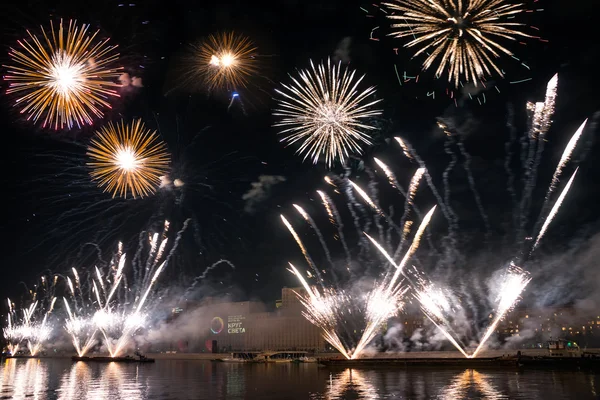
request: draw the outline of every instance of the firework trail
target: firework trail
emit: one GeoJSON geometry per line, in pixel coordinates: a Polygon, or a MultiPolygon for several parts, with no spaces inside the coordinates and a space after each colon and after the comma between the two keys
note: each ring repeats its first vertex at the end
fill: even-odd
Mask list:
{"type": "MultiPolygon", "coordinates": [[[[521,200],[520,209],[520,225],[517,238],[522,238],[529,215],[529,210],[532,199],[532,194],[537,178],[537,173],[544,147],[545,137],[549,129],[552,116],[554,112],[558,81],[558,74],[555,74],[548,83],[544,102],[532,103],[528,103],[527,107],[530,114],[530,127],[528,136],[529,140],[528,148],[528,155],[525,160],[525,173],[523,179],[524,188],[523,189],[524,194],[521,200]]],[[[527,143],[525,139],[522,144],[527,143]]]]}
{"type": "Polygon", "coordinates": [[[387,293],[392,293],[396,287],[396,283],[405,266],[408,261],[416,251],[418,249],[422,235],[428,225],[437,206],[434,206],[425,216],[418,229],[409,248],[398,266],[392,258],[378,242],[365,233],[365,235],[378,249],[395,269],[395,271],[388,285],[387,293]]]}
{"type": "Polygon", "coordinates": [[[563,169],[570,160],[572,154],[575,149],[576,145],[582,134],[587,122],[587,118],[573,135],[565,148],[554,173],[549,187],[546,194],[543,206],[542,206],[539,218],[534,229],[535,232],[539,226],[541,222],[541,216],[546,212],[549,202],[550,198],[558,183],[563,169]]]}
{"type": "Polygon", "coordinates": [[[231,269],[236,270],[235,265],[228,260],[222,259],[217,261],[211,265],[207,267],[201,275],[197,276],[189,287],[180,298],[180,302],[187,298],[187,296],[195,287],[200,281],[206,278],[207,274],[221,264],[225,264],[230,265],[231,269]]]}
{"type": "Polygon", "coordinates": [[[349,249],[347,245],[343,231],[344,226],[340,215],[335,205],[326,193],[322,191],[318,190],[317,192],[321,198],[324,206],[327,212],[331,222],[337,229],[339,240],[341,241],[346,257],[346,267],[348,271],[352,261],[349,249]]]}
{"type": "MultiPolygon", "coordinates": [[[[419,212],[414,203],[414,198],[419,187],[422,177],[426,173],[426,169],[420,167],[415,173],[411,179],[407,195],[405,199],[404,211],[401,220],[400,224],[403,233],[401,239],[397,248],[394,254],[394,258],[398,257],[400,252],[402,248],[407,235],[406,229],[410,229],[411,224],[407,225],[407,220],[410,208],[411,207],[414,209],[419,217],[422,217],[419,212]]],[[[428,237],[432,249],[434,248],[431,239],[429,234],[428,237]]]]}
{"type": "MultiPolygon", "coordinates": [[[[377,214],[373,216],[373,220],[377,229],[379,233],[380,240],[384,241],[384,232],[383,227],[381,223],[381,219],[384,218],[388,223],[388,233],[393,229],[391,228],[396,228],[392,218],[394,215],[388,215],[382,212],[377,214]]],[[[370,193],[370,197],[372,198],[378,209],[382,210],[378,203],[379,196],[378,195],[378,184],[376,181],[374,172],[368,167],[366,167],[365,171],[369,177],[368,188],[370,193]]]]}
{"type": "Polygon", "coordinates": [[[294,207],[311,227],[315,232],[318,238],[325,253],[327,260],[331,267],[333,267],[333,263],[329,249],[327,245],[321,232],[310,215],[303,210],[299,205],[293,204],[294,207]]]}
{"type": "Polygon", "coordinates": [[[388,166],[378,159],[374,157],[374,160],[377,164],[383,171],[388,179],[389,182],[391,186],[399,191],[405,198],[407,197],[407,193],[399,183],[395,175],[388,166]]]}
{"type": "Polygon", "coordinates": [[[355,79],[356,71],[351,71],[347,68],[342,72],[341,61],[337,66],[329,61],[316,65],[310,60],[311,69],[299,71],[299,79],[290,76],[292,85],[282,84],[284,90],[275,89],[281,97],[278,101],[278,106],[272,114],[279,120],[274,126],[283,128],[280,134],[284,135],[282,141],[290,145],[298,142],[302,143],[296,153],[304,155],[304,159],[310,156],[315,165],[322,155],[330,169],[337,159],[343,166],[351,153],[362,153],[361,144],[372,145],[370,136],[364,132],[376,129],[367,122],[370,118],[380,115],[382,111],[371,108],[381,100],[368,101],[368,98],[375,94],[375,87],[370,87],[363,91],[357,90],[364,76],[355,79]]]}
{"type": "Polygon", "coordinates": [[[120,75],[119,68],[112,68],[119,56],[113,52],[117,46],[108,46],[108,40],[96,41],[97,32],[88,35],[89,24],[78,27],[76,21],[70,20],[65,30],[62,19],[56,31],[51,21],[49,34],[41,27],[43,39],[28,31],[31,42],[27,40],[18,41],[19,48],[10,50],[11,65],[6,66],[8,73],[4,78],[10,84],[7,94],[19,94],[15,106],[20,108],[20,112],[35,122],[42,120],[42,127],[51,126],[57,130],[66,127],[70,129],[76,124],[79,128],[84,124],[92,125],[94,116],[100,119],[103,115],[102,108],[110,108],[107,98],[118,96],[115,88],[121,86],[113,81],[120,75]]]}
{"type": "MultiPolygon", "coordinates": [[[[440,118],[438,125],[444,132],[448,138],[453,138],[454,136],[458,136],[458,140],[456,143],[459,150],[464,159],[463,168],[465,170],[470,189],[473,195],[479,212],[484,224],[486,231],[486,236],[489,238],[491,234],[491,230],[488,217],[483,206],[480,195],[477,189],[470,166],[471,160],[471,156],[465,149],[462,135],[458,134],[454,128],[450,128],[448,123],[440,118]]],[[[453,163],[455,163],[456,159],[452,153],[453,163]]],[[[448,197],[445,202],[449,203],[448,197]]],[[[444,182],[447,186],[447,181],[444,182]]],[[[449,190],[446,194],[448,195],[449,190]]]]}
{"type": "Polygon", "coordinates": [[[552,221],[556,215],[561,206],[563,201],[567,194],[576,175],[578,171],[578,167],[571,177],[552,208],[540,230],[530,253],[531,254],[537,247],[540,241],[544,236],[549,225],[552,221]]]}
{"type": "MultiPolygon", "coordinates": [[[[365,191],[352,181],[349,178],[348,181],[352,187],[370,207],[374,210],[382,217],[393,227],[399,231],[402,231],[402,228],[395,224],[391,218],[378,206],[375,203],[368,195],[365,191]]],[[[380,231],[381,233],[381,228],[380,231]]]]}
{"type": "Polygon", "coordinates": [[[368,244],[361,235],[362,230],[369,231],[370,225],[366,212],[362,204],[356,200],[352,186],[350,183],[348,178],[351,174],[350,168],[345,168],[345,173],[343,178],[344,190],[344,194],[347,200],[346,205],[351,215],[355,230],[359,238],[359,252],[358,257],[362,258],[365,254],[367,250],[368,244]],[[367,222],[363,228],[360,223],[360,218],[357,213],[358,210],[361,214],[367,218],[367,222]]]}
{"type": "Polygon", "coordinates": [[[408,158],[417,162],[420,167],[425,169],[425,176],[429,187],[436,198],[442,212],[449,224],[449,229],[450,237],[454,239],[454,232],[457,227],[457,218],[454,212],[451,208],[449,204],[445,203],[436,188],[430,175],[427,171],[425,163],[423,161],[409,144],[403,139],[399,137],[395,137],[396,140],[402,148],[404,153],[408,158]]]}
{"type": "Polygon", "coordinates": [[[302,241],[292,226],[282,214],[280,217],[283,222],[294,238],[296,242],[300,248],[305,258],[312,270],[316,273],[319,283],[323,286],[323,280],[320,272],[318,268],[310,256],[307,250],[302,241]]]}
{"type": "MultiPolygon", "coordinates": [[[[511,197],[513,206],[513,210],[517,210],[517,205],[518,203],[514,185],[515,180],[515,176],[511,166],[513,154],[513,144],[515,143],[517,135],[515,126],[514,125],[514,108],[509,104],[507,108],[508,113],[506,125],[509,131],[509,138],[505,144],[505,150],[506,156],[504,164],[504,169],[508,177],[507,184],[507,190],[511,197]]],[[[515,228],[517,225],[516,220],[513,221],[515,228]]],[[[517,217],[516,212],[513,218],[517,217]]]]}

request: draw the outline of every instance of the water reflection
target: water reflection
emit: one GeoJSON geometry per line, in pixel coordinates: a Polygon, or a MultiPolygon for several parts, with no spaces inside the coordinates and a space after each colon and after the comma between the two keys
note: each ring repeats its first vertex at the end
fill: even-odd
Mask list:
{"type": "Polygon", "coordinates": [[[190,400],[201,399],[222,400],[305,400],[370,399],[451,400],[458,399],[517,400],[542,399],[546,400],[597,399],[597,388],[600,383],[600,373],[588,371],[544,371],[507,369],[497,370],[471,370],[444,368],[386,368],[364,369],[330,369],[311,364],[233,364],[196,360],[159,360],[154,364],[143,365],[110,363],[74,363],[69,359],[10,359],[0,363],[0,399],[69,400],[89,399],[132,400],[161,400],[165,399],[190,400]]]}
{"type": "Polygon", "coordinates": [[[113,362],[104,365],[98,364],[91,366],[83,362],[78,362],[72,365],[70,371],[64,374],[61,380],[61,386],[56,390],[58,395],[59,400],[91,399],[142,400],[148,397],[144,395],[143,388],[148,386],[148,381],[143,385],[139,383],[138,370],[139,366],[123,366],[113,362]]]}
{"type": "Polygon", "coordinates": [[[2,379],[0,383],[0,394],[2,398],[23,399],[27,398],[37,400],[45,399],[46,395],[48,376],[48,369],[46,364],[37,359],[20,360],[16,359],[8,359],[4,361],[2,371],[2,379]]]}
{"type": "Polygon", "coordinates": [[[464,398],[477,398],[489,400],[495,400],[508,399],[509,397],[500,393],[492,385],[487,382],[489,378],[485,375],[478,372],[476,370],[468,369],[454,377],[451,383],[442,389],[440,394],[436,397],[441,400],[450,400],[464,398]]]}
{"type": "Polygon", "coordinates": [[[334,376],[330,374],[330,380],[327,398],[332,399],[345,398],[376,399],[380,398],[376,388],[366,379],[363,377],[363,373],[359,370],[347,369],[342,372],[334,376]]]}

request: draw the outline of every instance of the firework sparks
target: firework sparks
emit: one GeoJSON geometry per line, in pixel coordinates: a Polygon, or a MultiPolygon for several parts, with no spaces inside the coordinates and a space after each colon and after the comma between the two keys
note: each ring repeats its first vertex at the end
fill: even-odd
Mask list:
{"type": "Polygon", "coordinates": [[[553,175],[551,183],[546,196],[547,201],[556,187],[559,181],[560,176],[564,167],[569,160],[586,125],[588,119],[586,119],[573,135],[564,150],[558,165],[553,175]]]}
{"type": "Polygon", "coordinates": [[[499,297],[496,317],[493,322],[488,328],[476,349],[470,357],[474,359],[483,347],[491,335],[495,330],[497,325],[505,315],[516,303],[520,297],[523,291],[531,279],[529,274],[511,262],[509,269],[501,287],[499,297]]]}
{"type": "Polygon", "coordinates": [[[413,0],[395,0],[391,3],[383,3],[394,12],[386,17],[393,20],[392,28],[396,30],[391,35],[397,38],[413,37],[404,46],[419,48],[413,57],[428,54],[423,63],[423,71],[431,68],[434,63],[439,62],[435,74],[440,77],[448,69],[448,80],[458,88],[462,79],[477,85],[485,76],[490,76],[494,70],[500,77],[504,75],[494,60],[504,54],[512,57],[512,52],[502,45],[496,40],[516,41],[518,37],[532,37],[520,30],[526,25],[515,21],[514,17],[526,11],[524,4],[510,4],[503,0],[433,0],[429,1],[413,0]]]}
{"type": "Polygon", "coordinates": [[[578,171],[578,167],[569,180],[567,184],[561,193],[547,217],[540,231],[532,248],[531,252],[533,252],[537,247],[540,241],[543,237],[548,227],[556,215],[566,196],[578,171]]]}
{"type": "Polygon", "coordinates": [[[306,319],[322,330],[323,337],[347,359],[351,358],[336,331],[336,322],[338,313],[336,307],[339,303],[336,299],[337,296],[326,293],[322,296],[317,290],[313,290],[295,267],[289,262],[292,272],[299,280],[309,296],[304,296],[297,294],[301,302],[307,311],[302,313],[306,319]]]}
{"type": "Polygon", "coordinates": [[[381,111],[371,108],[381,100],[368,101],[369,97],[375,94],[375,87],[370,87],[363,91],[357,90],[364,76],[355,79],[356,71],[351,71],[347,68],[342,72],[341,62],[336,65],[329,61],[316,65],[310,60],[311,69],[299,71],[299,79],[291,76],[292,84],[282,84],[284,90],[275,90],[281,96],[278,106],[272,114],[280,120],[274,126],[283,128],[280,133],[283,137],[282,141],[289,145],[297,142],[302,143],[296,153],[304,155],[304,159],[311,157],[315,165],[321,156],[325,157],[326,164],[331,167],[337,158],[341,164],[345,164],[346,158],[352,153],[361,153],[361,144],[371,145],[370,137],[366,132],[376,129],[368,123],[368,119],[381,114],[381,111]]]}
{"type": "MultiPolygon", "coordinates": [[[[247,86],[250,79],[258,72],[256,48],[250,39],[246,37],[238,35],[232,32],[228,32],[209,36],[208,39],[196,48],[195,63],[196,61],[195,70],[199,72],[202,79],[207,86],[209,90],[219,89],[236,90],[247,86]]],[[[236,97],[237,92],[233,97],[236,97]]]]}
{"type": "Polygon", "coordinates": [[[129,192],[134,198],[147,196],[154,192],[160,183],[160,177],[166,173],[169,162],[169,158],[165,144],[159,138],[156,131],[152,132],[144,126],[141,120],[136,120],[132,123],[127,125],[122,121],[120,125],[109,124],[101,128],[96,137],[90,142],[87,154],[93,160],[87,164],[92,168],[91,175],[92,179],[98,181],[99,186],[112,193],[114,197],[118,195],[126,198],[129,192]]]}
{"type": "Polygon", "coordinates": [[[10,83],[8,94],[13,93],[20,96],[16,100],[16,106],[20,108],[20,112],[35,122],[41,120],[44,127],[51,126],[55,129],[71,128],[75,125],[93,124],[93,117],[103,117],[102,108],[110,108],[108,97],[119,96],[114,88],[120,86],[113,81],[120,73],[118,69],[111,66],[117,61],[118,55],[114,53],[115,46],[108,46],[108,39],[100,41],[96,40],[97,33],[88,34],[89,25],[77,26],[76,21],[69,21],[68,26],[63,26],[62,19],[56,31],[51,21],[49,33],[42,26],[42,38],[28,31],[31,41],[23,40],[18,42],[19,48],[9,50],[12,65],[4,66],[9,70],[4,79],[10,83]]]}

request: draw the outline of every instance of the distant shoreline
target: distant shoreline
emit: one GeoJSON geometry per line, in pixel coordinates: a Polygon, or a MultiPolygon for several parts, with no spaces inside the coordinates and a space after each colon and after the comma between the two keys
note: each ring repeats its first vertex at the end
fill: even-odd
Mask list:
{"type": "MultiPolygon", "coordinates": [[[[423,352],[406,352],[370,353],[360,358],[393,358],[397,359],[430,358],[464,358],[459,351],[425,351],[423,352]]],[[[214,360],[228,357],[231,353],[146,353],[145,356],[159,360],[214,360]]],[[[538,356],[547,355],[548,349],[510,349],[508,350],[490,350],[480,352],[480,358],[493,357],[500,357],[504,355],[516,355],[517,351],[521,351],[521,355],[538,356]]],[[[42,359],[69,359],[77,354],[52,354],[44,356],[36,357],[42,359]]],[[[343,358],[339,353],[319,353],[312,356],[321,359],[328,359],[343,358]]],[[[586,352],[600,353],[600,348],[585,349],[586,352]]]]}

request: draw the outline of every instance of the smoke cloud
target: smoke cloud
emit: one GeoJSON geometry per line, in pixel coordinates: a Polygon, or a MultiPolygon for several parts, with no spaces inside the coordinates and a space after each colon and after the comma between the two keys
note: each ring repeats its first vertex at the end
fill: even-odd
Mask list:
{"type": "Polygon", "coordinates": [[[257,182],[252,182],[251,184],[252,188],[241,197],[245,202],[244,211],[249,214],[255,213],[260,203],[266,200],[270,196],[272,187],[287,180],[284,176],[276,175],[260,175],[257,182]]]}

